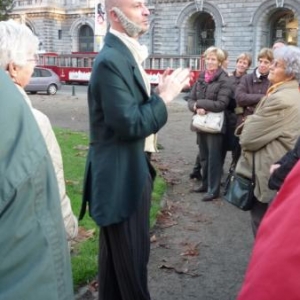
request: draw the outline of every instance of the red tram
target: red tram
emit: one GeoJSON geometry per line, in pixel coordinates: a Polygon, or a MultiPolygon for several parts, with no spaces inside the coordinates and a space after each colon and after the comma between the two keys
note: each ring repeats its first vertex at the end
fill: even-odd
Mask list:
{"type": "MultiPolygon", "coordinates": [[[[59,54],[52,52],[48,53],[39,53],[39,59],[38,66],[44,67],[53,70],[59,77],[62,82],[69,83],[87,83],[90,78],[92,66],[97,52],[73,52],[70,54],[59,54]]],[[[174,57],[168,56],[168,57],[160,55],[162,56],[150,56],[144,66],[145,70],[149,77],[150,83],[154,85],[158,84],[158,74],[162,74],[167,67],[175,68],[180,67],[191,67],[193,74],[193,79],[191,85],[196,79],[200,71],[204,66],[204,62],[202,58],[198,56],[180,56],[174,57]]]]}

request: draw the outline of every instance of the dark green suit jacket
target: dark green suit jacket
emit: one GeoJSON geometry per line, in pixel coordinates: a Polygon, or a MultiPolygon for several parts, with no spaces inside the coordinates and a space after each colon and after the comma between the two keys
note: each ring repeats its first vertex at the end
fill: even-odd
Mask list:
{"type": "Polygon", "coordinates": [[[167,112],[165,104],[158,95],[152,94],[149,98],[137,64],[129,50],[120,39],[109,32],[105,39],[105,45],[96,58],[94,64],[88,91],[88,97],[90,124],[90,146],[87,160],[84,187],[83,205],[80,218],[84,216],[86,202],[89,202],[89,213],[99,226],[105,226],[125,221],[134,211],[142,199],[142,194],[149,172],[149,165],[144,153],[145,138],[151,134],[156,132],[167,122],[167,112]]]}

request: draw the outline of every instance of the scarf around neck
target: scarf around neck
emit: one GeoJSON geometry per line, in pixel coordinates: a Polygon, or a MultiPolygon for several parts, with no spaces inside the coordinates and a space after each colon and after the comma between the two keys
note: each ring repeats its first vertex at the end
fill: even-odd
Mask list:
{"type": "Polygon", "coordinates": [[[207,71],[205,71],[204,80],[207,84],[208,83],[212,81],[217,71],[216,69],[215,71],[214,71],[210,73],[207,71]]]}
{"type": "Polygon", "coordinates": [[[277,83],[270,86],[267,91],[266,94],[268,96],[274,93],[278,88],[280,86],[289,81],[289,80],[287,81],[282,81],[277,83]]]}
{"type": "MultiPolygon", "coordinates": [[[[125,44],[132,54],[138,66],[144,82],[148,96],[150,96],[151,92],[151,85],[147,74],[142,66],[142,62],[148,57],[148,50],[146,46],[144,45],[140,45],[138,41],[134,39],[123,33],[121,33],[111,28],[110,29],[110,33],[114,34],[116,36],[125,44]]],[[[144,151],[149,152],[158,152],[157,145],[157,134],[152,134],[146,138],[145,141],[144,151]]]]}
{"type": "Polygon", "coordinates": [[[149,79],[147,74],[143,68],[142,65],[143,61],[148,57],[148,50],[146,46],[145,45],[141,45],[138,41],[132,38],[125,34],[111,28],[108,30],[114,35],[118,37],[126,46],[132,54],[138,66],[144,82],[147,92],[148,96],[150,96],[151,87],[149,79]]]}

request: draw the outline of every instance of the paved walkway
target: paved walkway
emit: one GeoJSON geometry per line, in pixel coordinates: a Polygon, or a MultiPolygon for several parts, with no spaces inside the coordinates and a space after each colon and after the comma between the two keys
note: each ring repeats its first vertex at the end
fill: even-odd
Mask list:
{"type": "MultiPolygon", "coordinates": [[[[251,231],[249,214],[241,211],[221,200],[206,202],[201,201],[202,194],[190,193],[191,189],[198,183],[189,179],[189,174],[192,169],[197,152],[196,139],[195,133],[190,131],[190,125],[191,113],[187,110],[186,103],[182,101],[173,104],[170,108],[169,121],[159,134],[159,141],[164,148],[157,156],[169,172],[170,181],[174,183],[169,189],[166,199],[169,209],[170,225],[173,221],[174,225],[166,228],[158,228],[154,231],[158,241],[152,244],[151,260],[149,267],[151,296],[153,300],[231,300],[235,298],[241,284],[252,246],[253,240],[251,231]]],[[[228,170],[229,159],[227,159],[224,170],[228,170]]]]}

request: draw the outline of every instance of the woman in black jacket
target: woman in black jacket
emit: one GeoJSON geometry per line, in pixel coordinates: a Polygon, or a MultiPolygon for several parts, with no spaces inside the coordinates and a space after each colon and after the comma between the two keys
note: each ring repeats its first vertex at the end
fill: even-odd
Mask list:
{"type": "MultiPolygon", "coordinates": [[[[209,112],[220,112],[225,111],[230,101],[231,91],[227,73],[222,68],[222,64],[225,58],[224,53],[222,50],[216,47],[209,47],[204,54],[206,68],[205,71],[201,72],[188,97],[188,106],[190,110],[196,114],[203,115],[209,112]]],[[[197,136],[199,148],[199,152],[202,169],[202,185],[193,191],[196,192],[206,192],[207,194],[203,197],[202,201],[211,201],[219,197],[220,189],[220,185],[223,163],[223,156],[222,151],[224,134],[226,129],[226,124],[224,123],[221,133],[217,133],[197,132],[197,136]]]]}
{"type": "Polygon", "coordinates": [[[232,151],[232,161],[230,167],[230,169],[234,168],[240,155],[240,149],[239,142],[238,138],[234,134],[236,127],[237,123],[236,104],[235,93],[236,89],[240,82],[242,77],[246,74],[252,63],[252,58],[250,54],[246,53],[241,53],[236,60],[236,66],[234,71],[229,74],[229,79],[232,91],[232,96],[229,104],[226,111],[227,125],[224,143],[224,159],[225,159],[227,151],[232,151]]]}

